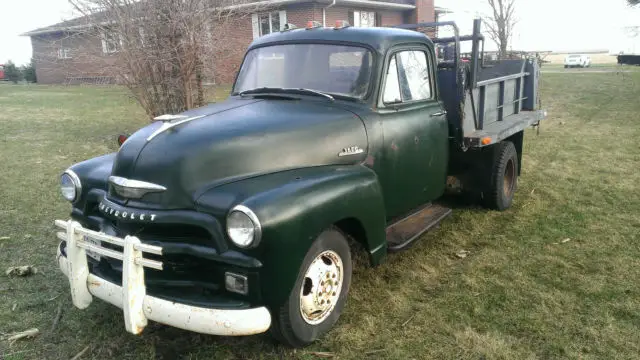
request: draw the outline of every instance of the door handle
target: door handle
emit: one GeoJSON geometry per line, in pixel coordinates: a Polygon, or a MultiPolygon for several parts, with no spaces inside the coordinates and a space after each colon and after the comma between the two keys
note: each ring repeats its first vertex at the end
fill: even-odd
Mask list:
{"type": "Polygon", "coordinates": [[[434,117],[443,116],[447,114],[447,111],[442,111],[440,112],[434,113],[429,116],[434,117]]]}

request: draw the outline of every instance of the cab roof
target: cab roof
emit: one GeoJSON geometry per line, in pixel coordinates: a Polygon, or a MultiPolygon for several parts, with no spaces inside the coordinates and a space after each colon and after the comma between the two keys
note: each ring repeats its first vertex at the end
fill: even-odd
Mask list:
{"type": "Polygon", "coordinates": [[[249,48],[250,49],[276,43],[287,42],[293,43],[298,42],[302,43],[307,42],[346,42],[363,44],[374,49],[381,54],[385,53],[387,49],[398,44],[413,43],[420,43],[432,45],[432,41],[425,35],[416,31],[394,28],[377,27],[367,28],[348,27],[339,29],[318,27],[310,29],[297,29],[273,33],[259,38],[253,41],[249,48]]]}

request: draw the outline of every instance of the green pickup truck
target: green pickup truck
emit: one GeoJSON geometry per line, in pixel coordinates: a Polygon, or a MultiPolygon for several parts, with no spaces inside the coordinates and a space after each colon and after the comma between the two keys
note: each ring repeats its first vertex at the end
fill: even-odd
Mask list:
{"type": "Polygon", "coordinates": [[[546,114],[537,107],[538,63],[529,59],[488,62],[482,58],[483,37],[477,20],[472,35],[460,36],[454,23],[413,24],[397,28],[354,28],[344,24],[329,29],[313,25],[303,29],[288,29],[255,40],[248,49],[228,100],[179,114],[166,114],[122,141],[119,151],[70,166],[61,176],[61,193],[72,205],[70,220],[55,220],[60,240],[57,260],[70,285],[73,305],[85,309],[95,296],[123,309],[126,330],[138,335],[149,320],[200,333],[220,335],[249,335],[269,331],[280,341],[296,348],[310,344],[335,325],[345,305],[352,279],[352,251],[365,250],[372,266],[380,264],[389,252],[403,250],[452,212],[436,201],[450,188],[468,194],[492,209],[503,210],[511,205],[521,167],[524,128],[538,124],[546,114]],[[448,27],[451,37],[431,38],[434,27],[448,27]],[[461,42],[471,43],[472,57],[460,57],[461,42]],[[441,47],[447,46],[449,55],[442,58],[441,47]]]}

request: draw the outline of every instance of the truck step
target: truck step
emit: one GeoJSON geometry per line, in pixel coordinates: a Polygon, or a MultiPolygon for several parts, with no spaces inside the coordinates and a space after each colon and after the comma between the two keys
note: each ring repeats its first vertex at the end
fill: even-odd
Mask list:
{"type": "Polygon", "coordinates": [[[451,214],[452,209],[436,204],[429,204],[388,226],[386,230],[386,236],[389,252],[396,252],[405,249],[423,234],[437,225],[444,219],[451,214]]]}

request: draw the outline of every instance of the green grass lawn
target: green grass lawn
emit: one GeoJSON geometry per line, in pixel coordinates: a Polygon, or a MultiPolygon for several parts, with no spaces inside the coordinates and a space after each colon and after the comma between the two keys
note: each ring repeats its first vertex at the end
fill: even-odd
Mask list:
{"type": "Polygon", "coordinates": [[[27,278],[9,278],[0,273],[0,336],[36,327],[41,335],[11,344],[0,340],[0,358],[9,359],[69,359],[89,345],[82,359],[315,359],[326,353],[340,359],[421,359],[425,358],[516,359],[595,359],[640,357],[640,189],[639,72],[622,75],[597,73],[579,76],[545,73],[541,87],[543,106],[550,112],[538,135],[531,129],[526,132],[523,170],[513,208],[503,214],[476,208],[455,209],[453,216],[407,251],[390,256],[385,264],[372,270],[360,262],[356,267],[349,302],[336,328],[308,349],[294,351],[273,343],[267,335],[239,338],[204,336],[151,323],[140,337],[125,333],[121,310],[98,300],[84,311],[72,307],[66,278],[60,273],[54,260],[57,244],[52,223],[55,218],[67,218],[70,207],[58,193],[58,176],[66,167],[78,161],[116,150],[116,134],[132,131],[147,123],[143,112],[122,88],[0,85],[0,271],[15,265],[35,264],[42,273],[27,278]],[[55,329],[51,328],[60,305],[63,313],[55,329]],[[463,249],[471,253],[462,260],[454,254],[463,249]]]}

